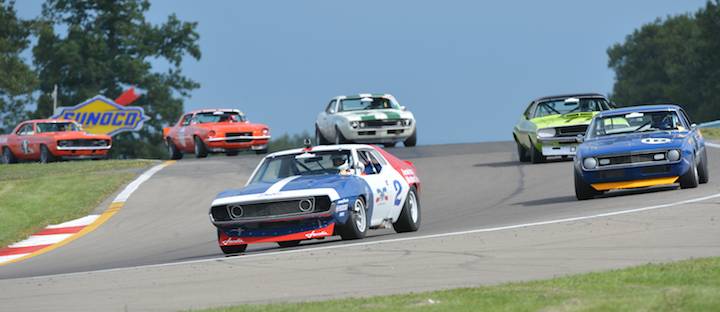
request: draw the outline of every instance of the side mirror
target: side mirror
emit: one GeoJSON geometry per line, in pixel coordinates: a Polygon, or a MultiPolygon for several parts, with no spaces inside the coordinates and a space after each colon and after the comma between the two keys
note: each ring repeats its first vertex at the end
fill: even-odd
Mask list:
{"type": "Polygon", "coordinates": [[[336,112],[334,111],[336,110],[332,109],[328,111],[328,114],[333,114],[336,112]]]}
{"type": "Polygon", "coordinates": [[[697,124],[695,123],[694,123],[690,125],[691,129],[696,129],[697,128],[697,124]]]}
{"type": "Polygon", "coordinates": [[[405,111],[406,111],[406,107],[404,106],[400,106],[400,110],[405,111]]]}
{"type": "Polygon", "coordinates": [[[576,142],[579,143],[583,143],[584,141],[584,135],[582,134],[578,134],[576,137],[576,142]]]}

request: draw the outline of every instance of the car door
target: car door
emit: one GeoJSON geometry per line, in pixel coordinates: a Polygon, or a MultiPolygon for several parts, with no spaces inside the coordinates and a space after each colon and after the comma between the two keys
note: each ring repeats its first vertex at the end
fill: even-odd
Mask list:
{"type": "Polygon", "coordinates": [[[383,173],[383,167],[371,153],[369,149],[362,149],[358,151],[358,159],[363,165],[364,169],[361,176],[369,185],[373,194],[372,203],[373,209],[370,222],[370,226],[376,226],[382,224],[384,220],[389,218],[390,213],[391,203],[393,199],[392,194],[392,186],[386,177],[383,173]]]}
{"type": "Polygon", "coordinates": [[[34,146],[33,141],[34,129],[34,125],[31,123],[26,123],[17,130],[15,134],[17,138],[9,145],[14,155],[19,159],[24,160],[28,160],[35,159],[34,156],[38,152],[34,146]]]}
{"type": "Polygon", "coordinates": [[[389,163],[377,150],[371,149],[369,154],[381,165],[380,176],[384,179],[385,185],[389,186],[388,193],[389,199],[386,204],[387,213],[384,217],[384,219],[390,219],[394,222],[398,219],[405,202],[406,197],[409,191],[410,187],[405,178],[396,170],[389,163]]]}
{"type": "Polygon", "coordinates": [[[329,140],[333,140],[335,136],[333,124],[334,126],[333,118],[336,111],[337,100],[334,99],[329,102],[324,111],[319,114],[318,119],[318,126],[321,133],[325,139],[329,140]]]}
{"type": "Polygon", "coordinates": [[[183,151],[187,151],[192,149],[192,142],[189,142],[188,139],[189,131],[190,122],[192,118],[192,114],[186,114],[182,119],[179,124],[179,128],[177,134],[177,140],[180,147],[183,151]]]}

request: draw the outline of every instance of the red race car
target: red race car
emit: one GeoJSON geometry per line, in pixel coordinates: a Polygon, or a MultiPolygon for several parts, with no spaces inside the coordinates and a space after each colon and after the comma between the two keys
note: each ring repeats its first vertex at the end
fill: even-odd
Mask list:
{"type": "Polygon", "coordinates": [[[206,109],[191,112],[182,116],[175,126],[163,129],[163,136],[168,149],[169,159],[181,159],[184,153],[194,153],[196,157],[201,158],[205,157],[210,153],[225,153],[230,156],[237,155],[239,151],[252,149],[259,154],[267,153],[268,143],[270,136],[268,125],[256,124],[248,122],[243,113],[236,109],[206,109]]]}
{"type": "Polygon", "coordinates": [[[95,135],[84,132],[79,124],[73,121],[60,119],[46,119],[42,120],[31,120],[20,123],[11,134],[0,136],[0,149],[2,153],[2,162],[7,164],[22,161],[39,161],[43,163],[51,162],[57,159],[105,159],[108,155],[108,151],[111,147],[112,141],[111,137],[107,135],[95,135]]]}

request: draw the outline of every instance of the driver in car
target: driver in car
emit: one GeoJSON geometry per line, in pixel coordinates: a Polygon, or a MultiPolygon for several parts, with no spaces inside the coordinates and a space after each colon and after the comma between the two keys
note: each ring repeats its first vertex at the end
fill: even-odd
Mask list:
{"type": "Polygon", "coordinates": [[[352,174],[352,172],[345,156],[339,155],[335,155],[333,156],[332,157],[332,162],[334,167],[338,170],[340,175],[348,175],[352,174]]]}

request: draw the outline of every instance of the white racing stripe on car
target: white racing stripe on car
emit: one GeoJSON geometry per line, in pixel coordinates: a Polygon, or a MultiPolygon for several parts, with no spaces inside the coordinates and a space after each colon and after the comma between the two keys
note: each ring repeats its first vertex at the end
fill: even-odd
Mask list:
{"type": "Polygon", "coordinates": [[[52,276],[70,276],[91,273],[98,273],[120,271],[133,269],[154,268],[210,262],[239,261],[252,258],[279,256],[277,255],[300,253],[310,253],[324,250],[339,249],[407,241],[421,240],[462,235],[509,230],[562,223],[566,223],[620,215],[654,210],[700,202],[720,197],[720,193],[717,194],[686,200],[670,203],[632,209],[628,209],[591,215],[558,219],[505,226],[435,234],[373,241],[326,246],[304,248],[291,250],[253,254],[247,254],[236,257],[222,257],[176,262],[148,265],[80,272],[28,277],[28,279],[34,279],[52,276]]]}
{"type": "Polygon", "coordinates": [[[274,194],[279,193],[282,189],[284,187],[289,183],[295,179],[299,178],[301,176],[297,175],[295,176],[291,176],[283,179],[279,181],[274,184],[263,193],[266,194],[274,194]]]}

